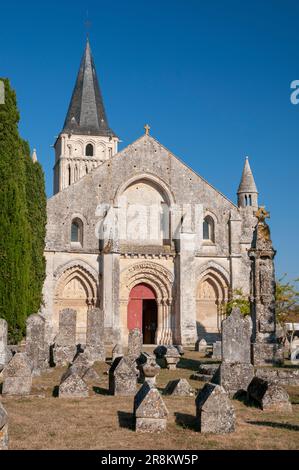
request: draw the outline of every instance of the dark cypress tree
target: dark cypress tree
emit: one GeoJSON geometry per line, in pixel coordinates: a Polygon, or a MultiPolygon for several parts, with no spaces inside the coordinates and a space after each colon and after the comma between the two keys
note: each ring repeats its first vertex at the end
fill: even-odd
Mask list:
{"type": "Polygon", "coordinates": [[[44,178],[44,174],[41,165],[37,162],[33,162],[30,155],[30,151],[28,143],[24,141],[22,143],[22,151],[25,164],[26,174],[26,193],[28,217],[30,228],[31,254],[31,259],[29,301],[29,314],[37,312],[41,306],[42,300],[42,290],[45,277],[45,259],[44,255],[46,228],[46,198],[44,178]]]}
{"type": "Polygon", "coordinates": [[[28,220],[26,193],[26,176],[24,160],[22,153],[22,144],[18,131],[19,115],[16,102],[16,96],[7,79],[3,79],[5,90],[5,97],[4,104],[0,104],[0,239],[0,316],[8,321],[10,341],[19,341],[24,333],[26,318],[29,312],[31,252],[30,233],[30,226],[28,220]]]}

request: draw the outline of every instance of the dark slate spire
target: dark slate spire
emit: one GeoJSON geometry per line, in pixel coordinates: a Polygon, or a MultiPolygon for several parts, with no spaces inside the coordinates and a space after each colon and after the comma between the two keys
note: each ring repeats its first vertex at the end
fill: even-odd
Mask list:
{"type": "Polygon", "coordinates": [[[63,128],[63,132],[86,135],[111,136],[115,135],[109,127],[106,115],[103,101],[98,81],[95,67],[88,38],[85,49],[81,62],[80,67],[65,121],[63,128]]]}

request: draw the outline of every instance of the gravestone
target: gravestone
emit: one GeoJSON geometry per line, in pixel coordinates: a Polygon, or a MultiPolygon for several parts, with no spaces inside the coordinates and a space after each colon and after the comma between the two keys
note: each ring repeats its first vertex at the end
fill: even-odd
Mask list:
{"type": "Polygon", "coordinates": [[[180,355],[176,347],[172,345],[159,345],[156,349],[155,347],[154,353],[159,361],[159,363],[163,368],[167,368],[170,370],[175,370],[178,363],[180,359],[180,355]]]}
{"type": "Polygon", "coordinates": [[[53,351],[55,365],[62,366],[72,363],[77,350],[76,345],[76,324],[77,312],[72,309],[62,309],[59,314],[59,330],[58,334],[55,339],[55,345],[53,351]]]}
{"type": "Polygon", "coordinates": [[[86,350],[90,355],[93,361],[105,361],[106,358],[104,342],[104,313],[102,309],[97,308],[93,308],[88,310],[87,315],[87,322],[86,345],[86,350]]]}
{"type": "Polygon", "coordinates": [[[0,450],[7,450],[8,448],[8,416],[6,411],[0,401],[0,450]]]}
{"type": "Polygon", "coordinates": [[[291,363],[295,365],[299,365],[299,347],[296,347],[298,348],[292,350],[291,353],[291,363]]]}
{"type": "Polygon", "coordinates": [[[2,372],[3,382],[2,391],[2,395],[12,396],[17,395],[23,396],[30,394],[32,385],[32,371],[33,367],[31,362],[26,353],[16,353],[11,360],[5,367],[2,372]]]}
{"type": "Polygon", "coordinates": [[[12,358],[12,354],[10,350],[7,345],[7,324],[6,320],[0,318],[0,372],[10,360],[12,358]]]}
{"type": "Polygon", "coordinates": [[[166,430],[168,411],[165,404],[158,390],[151,384],[150,385],[146,380],[134,398],[134,406],[135,428],[136,432],[151,432],[156,433],[166,430]]]}
{"type": "Polygon", "coordinates": [[[219,385],[208,383],[199,392],[195,400],[196,406],[196,415],[200,431],[203,433],[211,433],[220,434],[233,432],[235,429],[235,413],[234,408],[224,388],[219,385]]]}
{"type": "Polygon", "coordinates": [[[34,314],[29,316],[26,322],[26,352],[31,361],[33,365],[33,375],[38,375],[47,367],[48,363],[48,354],[47,347],[45,341],[45,328],[46,322],[44,318],[39,314],[34,314]]]}
{"type": "Polygon", "coordinates": [[[251,363],[251,345],[252,321],[250,317],[242,315],[239,308],[233,308],[231,313],[222,323],[222,363],[219,370],[219,379],[220,385],[224,387],[225,391],[232,397],[237,393],[241,391],[246,391],[249,384],[254,376],[254,369],[251,363]]]}
{"type": "Polygon", "coordinates": [[[289,396],[285,389],[279,385],[278,381],[268,381],[263,379],[259,377],[254,377],[248,387],[248,398],[251,398],[258,403],[262,410],[269,411],[273,411],[292,412],[292,408],[291,404],[289,400],[289,396]]]}
{"type": "Polygon", "coordinates": [[[221,341],[217,341],[214,343],[213,344],[212,359],[217,360],[222,360],[222,355],[221,351],[222,347],[221,345],[221,341]]]}
{"type": "Polygon", "coordinates": [[[178,379],[176,380],[170,381],[166,386],[164,393],[166,394],[178,396],[193,396],[194,392],[187,379],[178,379]]]}
{"type": "Polygon", "coordinates": [[[67,374],[64,374],[61,382],[59,386],[59,398],[81,398],[88,397],[88,387],[84,380],[76,373],[73,373],[69,370],[67,374]]]}
{"type": "Polygon", "coordinates": [[[139,381],[143,384],[145,380],[146,381],[154,385],[156,384],[156,376],[159,374],[160,370],[160,366],[157,364],[156,359],[154,355],[143,352],[140,356],[137,361],[138,366],[138,370],[140,371],[139,381]]]}
{"type": "Polygon", "coordinates": [[[129,331],[128,340],[128,356],[132,358],[134,360],[138,359],[142,351],[143,341],[143,337],[142,333],[139,328],[135,328],[129,331]]]}
{"type": "Polygon", "coordinates": [[[274,259],[276,252],[273,248],[270,233],[269,227],[265,220],[269,215],[262,206],[254,214],[258,220],[254,232],[252,245],[248,252],[249,257],[251,261],[251,291],[250,295],[251,309],[251,315],[253,323],[252,348],[252,357],[254,366],[260,366],[283,363],[283,347],[278,341],[276,333],[276,323],[275,280],[274,259]]]}
{"type": "Polygon", "coordinates": [[[203,337],[202,339],[197,341],[195,346],[195,350],[198,352],[206,353],[207,347],[207,343],[205,339],[203,337]]]}
{"type": "Polygon", "coordinates": [[[123,348],[121,344],[119,343],[115,345],[112,351],[112,362],[118,357],[120,357],[124,355],[123,352],[123,348]]]}
{"type": "Polygon", "coordinates": [[[137,379],[137,371],[134,362],[131,357],[126,356],[116,358],[110,368],[109,373],[109,391],[111,395],[128,396],[135,395],[136,391],[137,379]]]}

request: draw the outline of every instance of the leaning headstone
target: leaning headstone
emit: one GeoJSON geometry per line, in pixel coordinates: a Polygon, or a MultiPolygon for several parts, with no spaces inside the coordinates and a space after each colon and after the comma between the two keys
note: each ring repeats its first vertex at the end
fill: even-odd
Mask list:
{"type": "Polygon", "coordinates": [[[211,382],[215,383],[214,378],[215,374],[218,372],[219,368],[219,364],[217,362],[216,364],[212,363],[209,363],[205,364],[200,364],[199,371],[191,375],[191,379],[200,381],[205,382],[211,382]]]}
{"type": "Polygon", "coordinates": [[[228,396],[223,387],[208,382],[199,392],[195,400],[196,406],[196,414],[200,431],[203,433],[211,433],[220,434],[233,432],[235,429],[235,413],[234,408],[228,396]]]}
{"type": "Polygon", "coordinates": [[[74,360],[67,370],[63,375],[61,381],[63,381],[65,377],[69,375],[69,373],[76,374],[80,377],[83,378],[87,371],[92,367],[93,363],[89,354],[85,351],[82,353],[78,354],[78,355],[74,360]]]}
{"type": "Polygon", "coordinates": [[[239,308],[233,308],[231,313],[222,323],[222,363],[219,370],[219,377],[220,385],[224,387],[225,391],[232,397],[238,392],[247,390],[247,388],[254,376],[254,368],[251,362],[251,347],[252,321],[250,317],[242,315],[239,308]]]}
{"type": "Polygon", "coordinates": [[[109,390],[110,394],[114,395],[127,396],[135,395],[136,391],[137,379],[137,373],[134,362],[131,357],[124,356],[116,358],[110,368],[109,373],[109,390]]]}
{"type": "Polygon", "coordinates": [[[160,370],[160,366],[157,364],[156,359],[154,355],[143,352],[140,356],[137,362],[139,371],[140,371],[139,381],[142,383],[145,381],[154,385],[156,384],[156,376],[159,374],[160,370]]]}
{"type": "Polygon", "coordinates": [[[88,310],[87,315],[87,322],[86,345],[86,351],[88,351],[93,361],[105,361],[106,358],[104,342],[104,313],[102,309],[98,308],[93,308],[88,310]]]}
{"type": "Polygon", "coordinates": [[[63,379],[59,386],[59,398],[81,398],[88,397],[88,387],[84,380],[76,373],[69,371],[68,374],[64,374],[63,379]]]}
{"type": "Polygon", "coordinates": [[[6,320],[2,319],[0,319],[0,372],[10,360],[12,358],[12,354],[10,350],[7,345],[7,324],[6,320]]]}
{"type": "Polygon", "coordinates": [[[72,309],[63,309],[59,314],[59,330],[58,334],[55,339],[55,345],[53,350],[54,360],[55,364],[61,366],[67,365],[68,363],[72,363],[75,356],[77,350],[76,345],[76,322],[77,312],[72,309]]]}
{"type": "Polygon", "coordinates": [[[135,360],[139,357],[142,351],[143,340],[143,336],[141,331],[139,328],[135,328],[129,331],[128,342],[128,356],[135,360]]]}
{"type": "Polygon", "coordinates": [[[212,358],[212,359],[217,360],[222,360],[221,347],[221,341],[215,341],[217,342],[213,343],[212,358]]]}
{"type": "Polygon", "coordinates": [[[29,395],[31,391],[32,383],[32,364],[26,353],[16,353],[11,360],[2,371],[3,382],[2,389],[2,395],[12,396],[17,395],[22,396],[29,395]]]}
{"type": "Polygon", "coordinates": [[[117,343],[114,347],[112,351],[112,362],[118,357],[120,357],[124,355],[123,352],[123,348],[121,344],[119,343],[117,343]]]}
{"type": "Polygon", "coordinates": [[[6,411],[0,401],[0,450],[7,450],[8,448],[8,416],[6,411]]]}
{"type": "Polygon", "coordinates": [[[164,393],[166,394],[178,396],[193,396],[194,392],[187,379],[182,378],[184,379],[179,379],[168,382],[165,389],[164,393]]]}
{"type": "Polygon", "coordinates": [[[262,410],[273,411],[292,412],[292,408],[291,404],[289,400],[289,396],[285,389],[279,385],[276,381],[268,381],[258,377],[254,377],[250,384],[249,384],[247,393],[249,398],[251,398],[258,403],[262,410]]]}
{"type": "Polygon", "coordinates": [[[156,433],[166,430],[168,411],[165,404],[158,390],[152,385],[147,382],[145,382],[136,395],[134,399],[134,406],[135,428],[136,432],[152,432],[156,433]]]}
{"type": "Polygon", "coordinates": [[[207,347],[207,343],[205,339],[203,337],[202,339],[197,341],[195,346],[195,350],[198,352],[206,353],[207,347]]]}
{"type": "Polygon", "coordinates": [[[31,360],[33,365],[33,375],[39,375],[42,370],[46,369],[48,362],[48,354],[46,349],[45,336],[45,328],[46,322],[45,318],[38,314],[34,314],[29,316],[26,322],[26,347],[25,349],[28,356],[31,360]]]}

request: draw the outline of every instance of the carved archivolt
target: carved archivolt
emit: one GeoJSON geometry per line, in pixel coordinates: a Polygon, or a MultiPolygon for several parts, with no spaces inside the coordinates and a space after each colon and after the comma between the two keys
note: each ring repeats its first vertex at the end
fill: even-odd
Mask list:
{"type": "Polygon", "coordinates": [[[121,300],[127,300],[131,289],[136,285],[142,283],[147,283],[153,288],[156,293],[158,302],[161,301],[166,301],[171,302],[172,298],[172,288],[174,280],[173,274],[167,269],[157,263],[150,262],[137,263],[124,270],[121,274],[121,300]]]}
{"type": "Polygon", "coordinates": [[[82,261],[74,261],[61,266],[55,271],[54,275],[54,279],[57,279],[55,291],[55,300],[63,299],[64,294],[64,290],[67,285],[75,279],[79,279],[81,283],[85,290],[88,303],[96,305],[98,297],[98,285],[97,280],[98,276],[95,270],[86,263],[82,261]]]}
{"type": "Polygon", "coordinates": [[[213,261],[209,261],[198,269],[196,273],[197,285],[196,287],[197,291],[197,298],[203,297],[202,296],[201,288],[204,281],[208,281],[212,285],[219,300],[225,301],[228,299],[229,283],[229,273],[224,267],[213,261]]]}

